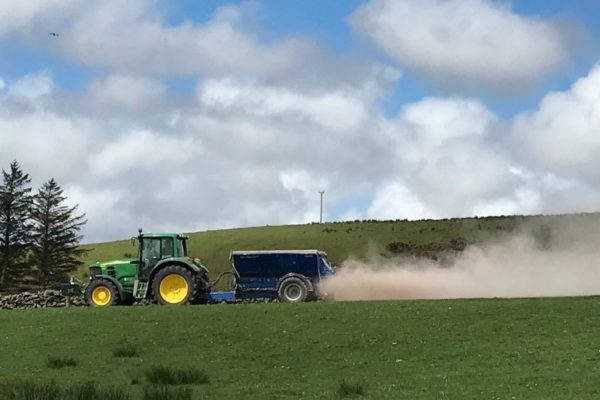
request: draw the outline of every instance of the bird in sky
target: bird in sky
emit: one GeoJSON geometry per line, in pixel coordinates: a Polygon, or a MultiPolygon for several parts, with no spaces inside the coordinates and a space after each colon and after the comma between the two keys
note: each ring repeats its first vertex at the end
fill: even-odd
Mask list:
{"type": "Polygon", "coordinates": [[[50,32],[49,35],[55,37],[61,36],[57,33],[55,32],[54,32],[50,32]]]}

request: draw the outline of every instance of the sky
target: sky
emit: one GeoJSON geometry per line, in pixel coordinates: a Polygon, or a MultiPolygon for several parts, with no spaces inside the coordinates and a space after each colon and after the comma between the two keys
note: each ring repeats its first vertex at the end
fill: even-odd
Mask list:
{"type": "Polygon", "coordinates": [[[54,177],[72,204],[87,215],[84,242],[126,239],[138,230],[188,232],[236,227],[307,223],[319,221],[320,190],[324,190],[324,220],[444,218],[516,214],[548,214],[598,211],[600,202],[600,5],[596,0],[328,0],[256,0],[242,1],[108,0],[100,2],[77,0],[0,1],[0,168],[7,170],[15,159],[31,177],[34,189],[54,177]]]}

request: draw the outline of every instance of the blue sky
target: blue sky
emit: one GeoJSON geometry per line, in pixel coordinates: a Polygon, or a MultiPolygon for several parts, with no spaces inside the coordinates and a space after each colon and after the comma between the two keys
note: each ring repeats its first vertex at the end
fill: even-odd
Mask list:
{"type": "Polygon", "coordinates": [[[600,194],[596,186],[597,108],[594,101],[600,34],[600,4],[595,1],[393,0],[185,1],[109,1],[98,3],[58,0],[53,3],[3,3],[0,7],[0,159],[3,166],[18,158],[37,183],[53,176],[89,216],[88,240],[118,237],[143,222],[158,228],[184,230],[314,221],[318,213],[318,189],[326,189],[326,217],[330,220],[365,218],[428,218],[514,213],[593,211],[600,194]],[[165,206],[173,191],[182,199],[176,208],[165,206]],[[123,220],[126,227],[118,229],[105,222],[111,218],[123,220]]]}

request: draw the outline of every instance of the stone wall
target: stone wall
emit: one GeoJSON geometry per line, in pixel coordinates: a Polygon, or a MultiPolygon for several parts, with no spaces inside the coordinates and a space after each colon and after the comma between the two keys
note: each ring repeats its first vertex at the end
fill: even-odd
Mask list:
{"type": "MultiPolygon", "coordinates": [[[[45,291],[31,292],[24,292],[16,294],[0,295],[0,309],[15,309],[38,308],[46,308],[65,307],[67,302],[66,297],[62,296],[60,291],[54,290],[43,290],[45,291]]],[[[86,306],[85,302],[83,298],[75,297],[70,297],[70,306],[86,306]]]]}

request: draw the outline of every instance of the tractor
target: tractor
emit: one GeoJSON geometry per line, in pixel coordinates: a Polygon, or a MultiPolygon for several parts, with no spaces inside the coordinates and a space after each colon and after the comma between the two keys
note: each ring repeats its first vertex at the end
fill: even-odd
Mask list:
{"type": "Polygon", "coordinates": [[[189,258],[187,254],[187,236],[182,234],[168,233],[145,233],[139,228],[137,237],[131,239],[138,242],[138,256],[134,259],[124,259],[105,262],[97,262],[89,267],[89,281],[85,290],[85,300],[91,306],[100,307],[114,305],[123,305],[132,304],[137,300],[149,299],[160,304],[185,304],[200,301],[204,293],[211,291],[211,284],[208,278],[208,269],[197,260],[189,258]]]}

